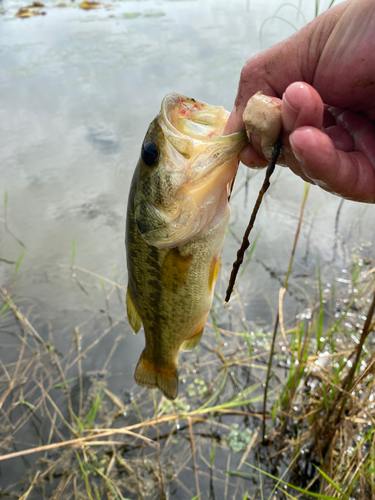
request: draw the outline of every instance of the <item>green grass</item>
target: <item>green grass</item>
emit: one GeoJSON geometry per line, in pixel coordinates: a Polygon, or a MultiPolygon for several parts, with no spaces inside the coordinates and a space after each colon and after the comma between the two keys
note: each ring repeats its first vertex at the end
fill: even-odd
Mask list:
{"type": "Polygon", "coordinates": [[[93,399],[91,408],[87,414],[82,420],[74,413],[71,408],[71,413],[78,427],[78,433],[80,434],[87,429],[91,429],[92,424],[96,416],[101,403],[102,403],[104,397],[101,393],[100,388],[99,391],[95,398],[93,399]]]}
{"type": "Polygon", "coordinates": [[[16,262],[15,267],[13,274],[14,279],[15,278],[17,274],[22,261],[24,257],[25,251],[24,247],[22,247],[20,253],[20,254],[16,262]]]}

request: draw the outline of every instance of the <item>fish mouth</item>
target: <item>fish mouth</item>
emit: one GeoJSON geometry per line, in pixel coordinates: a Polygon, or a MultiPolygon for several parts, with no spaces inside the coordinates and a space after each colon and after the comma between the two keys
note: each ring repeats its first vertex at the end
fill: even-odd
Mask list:
{"type": "Polygon", "coordinates": [[[162,102],[160,118],[161,126],[166,137],[185,158],[190,158],[197,147],[199,142],[204,141],[205,144],[214,143],[218,140],[229,144],[246,137],[245,131],[238,132],[230,135],[224,136],[223,134],[225,126],[230,115],[230,113],[222,107],[214,106],[182,95],[177,93],[169,93],[162,102]]]}
{"type": "Polygon", "coordinates": [[[194,145],[193,140],[203,140],[212,139],[222,135],[230,113],[222,107],[216,107],[176,93],[170,93],[164,98],[161,108],[161,116],[168,130],[166,134],[168,138],[176,142],[176,149],[181,148],[180,153],[184,155],[191,153],[192,147],[194,145]],[[170,138],[170,133],[174,136],[170,138]],[[177,136],[180,141],[176,141],[177,136]],[[179,142],[184,142],[184,144],[179,144],[179,142]]]}
{"type": "Polygon", "coordinates": [[[206,192],[213,189],[223,189],[225,185],[231,183],[237,171],[238,165],[237,156],[247,142],[246,132],[242,131],[226,136],[222,135],[230,113],[222,107],[213,106],[176,93],[166,95],[162,103],[159,121],[166,138],[176,151],[180,153],[185,159],[185,170],[189,181],[183,185],[185,191],[195,198],[197,204],[202,204],[206,192]]]}

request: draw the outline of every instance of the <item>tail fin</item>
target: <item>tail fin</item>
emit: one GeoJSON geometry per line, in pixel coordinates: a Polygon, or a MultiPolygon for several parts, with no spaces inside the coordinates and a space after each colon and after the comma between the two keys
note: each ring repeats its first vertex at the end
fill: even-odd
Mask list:
{"type": "Polygon", "coordinates": [[[162,369],[156,366],[146,358],[145,352],[143,351],[136,368],[134,378],[138,385],[150,388],[158,388],[166,398],[173,400],[177,397],[178,391],[178,372],[177,367],[170,369],[162,369]]]}

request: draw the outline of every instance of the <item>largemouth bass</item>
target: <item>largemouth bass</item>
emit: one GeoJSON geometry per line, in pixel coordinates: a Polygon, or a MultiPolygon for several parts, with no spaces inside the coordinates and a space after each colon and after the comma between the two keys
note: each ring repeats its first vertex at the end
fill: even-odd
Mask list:
{"type": "Polygon", "coordinates": [[[150,125],[142,145],[141,154],[132,180],[127,208],[126,243],[128,273],[127,310],[129,322],[133,331],[137,334],[143,322],[146,339],[146,345],[137,365],[134,379],[139,385],[151,388],[157,387],[168,399],[175,399],[178,392],[178,378],[177,359],[179,350],[193,350],[201,338],[206,320],[212,304],[215,283],[220,265],[220,256],[230,215],[228,200],[232,183],[238,168],[238,154],[247,141],[245,131],[226,136],[221,136],[230,113],[221,107],[216,107],[172,92],[163,99],[160,113],[150,125]]]}

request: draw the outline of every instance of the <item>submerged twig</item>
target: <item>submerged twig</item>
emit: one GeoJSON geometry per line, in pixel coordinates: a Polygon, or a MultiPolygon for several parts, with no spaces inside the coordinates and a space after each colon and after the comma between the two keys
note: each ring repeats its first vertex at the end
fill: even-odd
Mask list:
{"type": "Polygon", "coordinates": [[[194,436],[192,422],[190,417],[188,417],[189,431],[190,435],[190,439],[191,449],[193,461],[194,472],[196,484],[197,495],[200,496],[200,491],[198,473],[196,461],[195,449],[194,440],[194,436]]]}
{"type": "Polygon", "coordinates": [[[29,330],[38,342],[43,345],[46,349],[51,350],[51,346],[47,343],[46,343],[35,329],[26,318],[20,311],[14,303],[10,296],[8,292],[5,288],[0,287],[0,296],[4,303],[8,304],[10,309],[21,323],[24,326],[28,327],[29,330]]]}
{"type": "Polygon", "coordinates": [[[332,259],[335,260],[336,256],[337,244],[338,240],[338,236],[339,222],[341,210],[344,202],[344,199],[342,198],[337,209],[335,220],[334,231],[334,235],[333,254],[332,259]]]}
{"type": "MultiPolygon", "coordinates": [[[[156,433],[157,455],[157,459],[159,471],[159,473],[158,474],[155,470],[154,472],[158,479],[159,483],[161,498],[162,499],[166,498],[164,489],[163,478],[161,459],[160,448],[160,443],[159,426],[157,422],[156,424],[156,433]]],[[[157,403],[157,399],[156,390],[154,390],[153,395],[154,399],[155,415],[155,419],[157,420],[158,407],[157,403]]]]}
{"type": "Polygon", "coordinates": [[[226,293],[225,302],[229,302],[239,269],[243,261],[244,256],[246,249],[250,246],[249,235],[254,225],[256,217],[264,195],[270,185],[270,178],[274,170],[282,145],[281,135],[276,143],[272,152],[272,158],[267,169],[265,179],[259,193],[251,215],[250,221],[244,235],[241,246],[237,253],[237,258],[233,265],[233,266],[228,286],[226,293]]]}
{"type": "Polygon", "coordinates": [[[34,477],[34,478],[31,483],[29,488],[28,489],[20,498],[20,500],[26,500],[29,496],[29,495],[33,489],[35,485],[40,474],[40,471],[37,471],[37,472],[34,477]]]}
{"type": "Polygon", "coordinates": [[[4,226],[6,231],[19,245],[25,249],[26,249],[26,245],[17,237],[15,235],[9,228],[8,225],[8,191],[6,190],[4,194],[4,219],[1,219],[2,222],[4,222],[4,226]]]}
{"type": "MultiPolygon", "coordinates": [[[[83,385],[82,366],[82,362],[80,357],[78,360],[78,365],[79,387],[79,401],[78,414],[78,418],[82,418],[83,402],[83,385]]],[[[80,337],[79,332],[79,328],[78,326],[74,329],[75,343],[76,341],[77,357],[80,353],[82,348],[81,347],[80,337]]]]}

